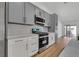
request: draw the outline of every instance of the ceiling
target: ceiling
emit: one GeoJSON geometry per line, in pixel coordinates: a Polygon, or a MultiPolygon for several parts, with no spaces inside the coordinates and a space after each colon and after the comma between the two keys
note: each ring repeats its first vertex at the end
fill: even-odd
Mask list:
{"type": "Polygon", "coordinates": [[[64,24],[72,24],[73,23],[74,24],[78,24],[79,20],[79,2],[66,2],[68,3],[60,2],[30,2],[42,9],[51,14],[55,13],[58,14],[59,20],[63,21],[64,24]]]}
{"type": "Polygon", "coordinates": [[[55,9],[57,6],[62,4],[62,2],[58,3],[60,2],[30,2],[42,9],[51,14],[55,11],[55,9]]]}

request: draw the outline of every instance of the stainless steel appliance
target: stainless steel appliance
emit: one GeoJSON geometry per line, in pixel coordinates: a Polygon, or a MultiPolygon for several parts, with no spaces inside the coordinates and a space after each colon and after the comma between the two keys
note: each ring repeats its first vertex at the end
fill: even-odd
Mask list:
{"type": "Polygon", "coordinates": [[[43,51],[49,47],[47,46],[49,42],[49,37],[48,37],[48,33],[47,32],[39,32],[39,30],[37,29],[36,30],[35,29],[32,29],[32,33],[38,34],[39,35],[39,53],[43,51]],[[35,31],[34,31],[35,30],[35,31]]]}
{"type": "Polygon", "coordinates": [[[35,24],[41,25],[44,26],[45,20],[39,17],[38,18],[35,14],[35,24]]]}
{"type": "Polygon", "coordinates": [[[43,32],[39,34],[39,52],[41,52],[45,50],[48,46],[47,46],[49,41],[48,40],[49,36],[48,38],[48,33],[43,32]]]}

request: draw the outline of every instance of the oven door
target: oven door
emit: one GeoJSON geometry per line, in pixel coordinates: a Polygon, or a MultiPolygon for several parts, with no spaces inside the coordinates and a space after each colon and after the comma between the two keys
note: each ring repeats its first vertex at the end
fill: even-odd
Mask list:
{"type": "Polygon", "coordinates": [[[44,47],[44,46],[48,45],[48,37],[41,37],[43,38],[39,38],[39,49],[44,47]]]}

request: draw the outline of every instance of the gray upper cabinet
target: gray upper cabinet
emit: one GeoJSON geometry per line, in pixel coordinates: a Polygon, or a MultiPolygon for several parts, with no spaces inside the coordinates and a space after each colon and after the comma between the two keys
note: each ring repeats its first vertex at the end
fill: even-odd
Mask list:
{"type": "Polygon", "coordinates": [[[28,24],[34,24],[34,20],[35,12],[35,5],[34,7],[31,3],[27,2],[25,4],[25,23],[28,24]]]}
{"type": "Polygon", "coordinates": [[[45,19],[45,11],[41,10],[41,18],[45,19]]]}
{"type": "Polygon", "coordinates": [[[35,13],[37,17],[41,17],[41,13],[39,9],[40,8],[35,8],[35,13]]]}
{"type": "Polygon", "coordinates": [[[42,18],[42,11],[41,13],[42,10],[36,7],[35,10],[35,12],[36,16],[42,18]]]}
{"type": "Polygon", "coordinates": [[[20,23],[25,24],[29,24],[33,25],[34,24],[34,20],[36,19],[34,19],[36,14],[37,18],[38,17],[45,19],[45,26],[50,26],[50,15],[46,12],[39,8],[28,2],[10,2],[8,5],[9,9],[8,7],[9,11],[8,10],[9,15],[9,22],[20,23]]]}
{"type": "Polygon", "coordinates": [[[9,5],[9,22],[22,23],[24,23],[24,3],[22,2],[10,2],[9,5]]]}
{"type": "Polygon", "coordinates": [[[51,16],[51,22],[50,20],[51,26],[51,28],[49,28],[50,33],[51,32],[55,32],[57,30],[58,22],[58,15],[56,14],[51,14],[50,18],[51,16]]]}
{"type": "Polygon", "coordinates": [[[49,14],[45,12],[45,26],[50,26],[50,15],[49,14]]]}
{"type": "Polygon", "coordinates": [[[48,25],[50,28],[51,24],[51,15],[49,13],[48,21],[48,25]]]}
{"type": "Polygon", "coordinates": [[[41,18],[45,19],[45,26],[50,26],[51,25],[50,22],[50,14],[49,14],[41,9],[36,7],[36,16],[41,18]]]}

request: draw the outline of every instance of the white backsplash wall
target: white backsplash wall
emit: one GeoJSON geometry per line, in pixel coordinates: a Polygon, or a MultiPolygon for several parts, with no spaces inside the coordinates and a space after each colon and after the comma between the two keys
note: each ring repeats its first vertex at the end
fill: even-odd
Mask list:
{"type": "Polygon", "coordinates": [[[58,20],[58,38],[62,36],[62,25],[61,21],[58,20]]]}
{"type": "Polygon", "coordinates": [[[21,25],[12,24],[8,24],[8,35],[11,36],[18,35],[31,34],[33,32],[31,31],[33,26],[21,25]]]}
{"type": "Polygon", "coordinates": [[[46,32],[48,32],[48,27],[43,27],[43,31],[46,32]]]}
{"type": "Polygon", "coordinates": [[[45,27],[38,25],[34,25],[34,28],[38,28],[43,32],[48,32],[48,28],[46,27],[45,27]]]}
{"type": "Polygon", "coordinates": [[[48,28],[47,27],[43,27],[38,25],[31,26],[27,25],[20,25],[12,24],[8,24],[8,36],[17,36],[15,35],[19,36],[17,35],[23,35],[28,34],[26,35],[31,34],[32,34],[32,28],[40,28],[42,32],[48,32],[48,28]]]}

